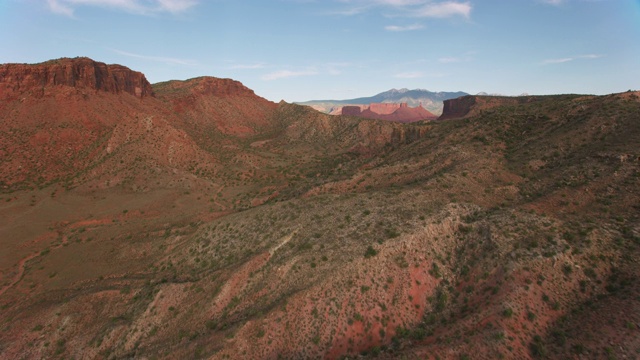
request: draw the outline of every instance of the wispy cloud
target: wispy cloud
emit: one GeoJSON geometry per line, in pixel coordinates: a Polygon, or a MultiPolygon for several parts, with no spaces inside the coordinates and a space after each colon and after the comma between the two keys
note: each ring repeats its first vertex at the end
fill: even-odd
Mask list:
{"type": "Polygon", "coordinates": [[[569,62],[580,59],[595,59],[603,57],[603,55],[597,54],[586,54],[584,55],[580,55],[572,57],[559,58],[553,59],[547,59],[542,61],[543,66],[544,65],[557,64],[569,62]]]}
{"type": "Polygon", "coordinates": [[[375,4],[371,4],[358,5],[336,10],[330,11],[326,14],[332,15],[347,16],[353,16],[358,15],[364,13],[374,6],[375,4]]]}
{"type": "Polygon", "coordinates": [[[543,61],[542,63],[545,64],[556,64],[568,62],[575,60],[575,58],[559,58],[557,59],[548,59],[543,61]]]}
{"type": "Polygon", "coordinates": [[[269,81],[288,78],[295,77],[306,76],[317,75],[318,73],[316,70],[310,69],[308,70],[295,71],[287,70],[281,70],[273,72],[266,74],[261,77],[262,80],[269,81]]]}
{"type": "Polygon", "coordinates": [[[396,6],[396,7],[403,6],[417,5],[422,4],[426,2],[425,0],[374,0],[373,3],[376,3],[381,5],[396,6]]]}
{"type": "Polygon", "coordinates": [[[50,10],[54,13],[71,17],[73,16],[73,9],[70,7],[56,0],[47,0],[47,4],[50,10]]]}
{"type": "MultiPolygon", "coordinates": [[[[301,66],[293,69],[287,69],[287,65],[278,66],[282,69],[280,70],[269,72],[261,76],[261,79],[265,81],[270,81],[282,79],[306,76],[323,75],[337,76],[342,75],[345,69],[360,66],[360,65],[349,62],[339,61],[331,61],[333,62],[315,63],[308,64],[305,66],[301,66]]],[[[272,68],[275,66],[269,65],[268,67],[272,68]]]]}
{"type": "Polygon", "coordinates": [[[410,31],[419,30],[424,28],[424,26],[420,24],[414,24],[412,25],[403,26],[399,26],[393,25],[385,26],[385,30],[395,32],[399,32],[410,31]]]}
{"type": "Polygon", "coordinates": [[[109,50],[124,56],[146,60],[151,61],[158,62],[162,62],[168,64],[189,66],[193,66],[197,65],[197,62],[193,60],[167,57],[150,56],[132,53],[116,49],[110,49],[109,50]]]}
{"type": "Polygon", "coordinates": [[[472,7],[469,2],[464,2],[446,1],[444,2],[434,2],[426,4],[416,11],[413,16],[419,17],[438,18],[444,18],[456,16],[461,16],[466,18],[470,18],[472,7]]]}
{"type": "Polygon", "coordinates": [[[566,0],[541,0],[542,2],[550,5],[557,6],[561,5],[566,2],[564,1],[566,0]]]}
{"type": "Polygon", "coordinates": [[[183,12],[187,10],[192,7],[196,6],[198,4],[198,0],[155,0],[158,4],[158,9],[162,11],[167,11],[172,13],[176,13],[183,12]]]}
{"type": "Polygon", "coordinates": [[[595,59],[604,57],[604,55],[598,54],[585,54],[587,55],[582,55],[578,56],[578,58],[587,59],[595,59]]]}
{"type": "MultiPolygon", "coordinates": [[[[459,1],[449,0],[445,1],[425,0],[340,0],[340,2],[350,5],[346,8],[333,13],[347,16],[360,14],[375,8],[381,8],[392,9],[396,12],[391,16],[402,17],[439,18],[446,18],[459,16],[470,18],[472,7],[470,1],[459,1]]],[[[403,31],[401,30],[389,30],[392,31],[403,31]]],[[[411,31],[416,29],[407,29],[411,31]]],[[[397,28],[403,28],[398,26],[397,28]]]]}
{"type": "Polygon", "coordinates": [[[147,15],[161,13],[170,13],[175,14],[183,12],[197,5],[200,0],[46,0],[49,8],[53,13],[73,17],[76,8],[84,6],[89,6],[106,7],[137,14],[147,15]]]}

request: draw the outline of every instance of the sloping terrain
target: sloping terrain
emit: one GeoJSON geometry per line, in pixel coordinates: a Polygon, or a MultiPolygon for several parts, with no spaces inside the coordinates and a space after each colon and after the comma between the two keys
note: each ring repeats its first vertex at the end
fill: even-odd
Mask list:
{"type": "Polygon", "coordinates": [[[300,105],[270,103],[232,80],[204,78],[154,85],[151,96],[95,91],[79,100],[85,121],[75,121],[70,110],[80,89],[70,84],[46,86],[42,96],[30,100],[24,93],[2,102],[3,161],[15,170],[3,170],[0,219],[0,358],[145,358],[278,359],[362,357],[423,359],[636,358],[640,353],[639,245],[640,99],[638,92],[598,97],[573,95],[510,100],[483,97],[482,108],[454,104],[444,110],[449,119],[419,124],[401,124],[322,114],[300,105]],[[70,151],[62,131],[76,125],[84,135],[89,122],[102,132],[70,151]],[[32,129],[44,121],[48,142],[30,142],[32,129]],[[83,150],[87,155],[63,167],[54,164],[66,158],[83,150]],[[32,125],[18,121],[23,113],[32,125]]]}

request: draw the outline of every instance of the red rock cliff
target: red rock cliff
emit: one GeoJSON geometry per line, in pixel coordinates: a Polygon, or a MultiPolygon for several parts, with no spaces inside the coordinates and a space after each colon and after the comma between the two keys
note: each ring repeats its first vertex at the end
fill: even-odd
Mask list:
{"type": "Polygon", "coordinates": [[[342,109],[341,113],[342,115],[353,116],[360,116],[362,112],[362,110],[360,106],[343,106],[342,109]]]}
{"type": "Polygon", "coordinates": [[[405,108],[408,105],[405,103],[398,104],[396,103],[371,103],[369,107],[369,110],[377,114],[382,115],[388,115],[393,113],[404,105],[405,108]]]}
{"type": "Polygon", "coordinates": [[[552,95],[546,96],[520,96],[516,97],[500,96],[489,96],[467,95],[455,99],[445,100],[444,103],[442,115],[437,120],[443,120],[468,117],[476,115],[482,111],[502,106],[510,106],[540,101],[552,95]]]}
{"type": "Polygon", "coordinates": [[[414,122],[424,120],[433,120],[437,118],[437,116],[424,109],[421,105],[415,108],[408,107],[407,103],[372,103],[368,106],[364,105],[354,105],[344,106],[342,109],[342,115],[356,116],[365,118],[391,121],[405,123],[414,122]]]}
{"type": "Polygon", "coordinates": [[[443,103],[443,111],[442,115],[437,120],[443,120],[455,118],[460,118],[466,116],[471,110],[476,103],[476,96],[469,95],[453,99],[445,100],[443,103]]]}
{"type": "Polygon", "coordinates": [[[109,65],[86,58],[63,58],[57,60],[53,60],[38,64],[10,64],[0,65],[0,99],[10,98],[28,91],[35,91],[43,95],[45,87],[62,86],[67,86],[76,88],[115,93],[128,93],[140,98],[154,95],[150,84],[142,73],[134,71],[120,65],[109,65]]]}

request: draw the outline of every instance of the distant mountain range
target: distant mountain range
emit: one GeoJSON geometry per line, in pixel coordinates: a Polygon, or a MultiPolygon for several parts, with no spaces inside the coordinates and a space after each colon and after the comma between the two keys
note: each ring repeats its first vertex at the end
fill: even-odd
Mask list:
{"type": "Polygon", "coordinates": [[[340,114],[343,106],[350,105],[366,105],[374,103],[406,103],[410,107],[416,107],[420,105],[433,114],[438,115],[442,114],[443,101],[464,96],[469,94],[465,92],[434,92],[423,89],[417,89],[411,90],[404,88],[402,89],[394,89],[369,97],[341,100],[313,100],[305,102],[299,102],[297,104],[310,106],[317,110],[331,114],[340,114]]]}

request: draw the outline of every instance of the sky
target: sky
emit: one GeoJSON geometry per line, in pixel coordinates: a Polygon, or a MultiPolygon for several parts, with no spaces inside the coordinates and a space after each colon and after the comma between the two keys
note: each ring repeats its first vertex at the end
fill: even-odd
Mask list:
{"type": "Polygon", "coordinates": [[[97,61],[120,64],[144,73],[150,82],[187,79],[200,76],[213,76],[238,80],[261,96],[273,101],[297,101],[352,98],[370,96],[394,88],[496,93],[505,95],[574,93],[605,94],[640,88],[640,0],[0,0],[0,63],[36,63],[63,57],[87,56],[97,61]]]}

